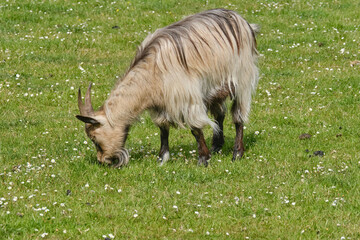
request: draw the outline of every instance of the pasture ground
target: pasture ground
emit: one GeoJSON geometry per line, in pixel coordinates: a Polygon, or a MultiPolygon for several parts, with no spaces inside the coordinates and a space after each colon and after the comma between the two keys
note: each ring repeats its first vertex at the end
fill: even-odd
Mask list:
{"type": "MultiPolygon", "coordinates": [[[[359,140],[360,136],[360,65],[360,50],[359,15],[360,4],[358,0],[331,1],[189,1],[164,0],[160,1],[73,1],[8,0],[0,2],[0,184],[0,239],[227,239],[360,239],[360,233],[360,168],[359,140]],[[76,96],[79,86],[84,90],[93,81],[93,104],[99,108],[119,77],[126,71],[138,46],[148,33],[196,12],[219,7],[236,10],[250,22],[260,24],[262,28],[258,41],[261,76],[257,92],[253,100],[251,116],[245,131],[246,153],[241,161],[231,162],[234,128],[228,114],[225,125],[226,143],[221,154],[214,154],[208,168],[197,166],[196,143],[188,129],[170,129],[171,161],[161,168],[156,161],[160,142],[159,132],[145,112],[132,128],[126,145],[132,154],[129,165],[121,169],[113,169],[96,164],[95,149],[84,133],[83,124],[74,117],[78,113],[76,96]],[[299,135],[309,133],[311,138],[300,140],[299,135]],[[322,151],[325,156],[315,155],[315,151],[322,151]]],[[[209,145],[211,140],[211,128],[206,128],[205,133],[209,145]]]]}

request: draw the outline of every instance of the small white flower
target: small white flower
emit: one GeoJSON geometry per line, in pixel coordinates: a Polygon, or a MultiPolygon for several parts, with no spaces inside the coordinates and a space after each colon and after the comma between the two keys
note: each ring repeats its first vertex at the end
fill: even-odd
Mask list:
{"type": "Polygon", "coordinates": [[[83,63],[82,61],[78,67],[82,73],[85,73],[86,72],[84,68],[81,66],[83,63]]]}
{"type": "Polygon", "coordinates": [[[45,233],[41,234],[41,237],[44,238],[48,235],[48,233],[45,233]]]}
{"type": "Polygon", "coordinates": [[[178,209],[178,208],[175,204],[173,207],[174,209],[178,209]]]}
{"type": "Polygon", "coordinates": [[[136,213],[132,216],[135,218],[139,217],[138,216],[138,214],[136,213]]]}
{"type": "Polygon", "coordinates": [[[120,193],[122,192],[122,189],[119,189],[117,190],[119,194],[120,193]]]}

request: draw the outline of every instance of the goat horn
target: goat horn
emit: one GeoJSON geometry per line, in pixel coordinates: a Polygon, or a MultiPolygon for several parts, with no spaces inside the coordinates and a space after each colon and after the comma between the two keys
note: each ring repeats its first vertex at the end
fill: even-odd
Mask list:
{"type": "Polygon", "coordinates": [[[87,90],[85,97],[85,104],[82,102],[81,91],[79,87],[78,96],[78,105],[80,112],[81,115],[87,116],[91,116],[95,113],[94,112],[91,102],[91,88],[92,84],[91,82],[87,90]]]}
{"type": "Polygon", "coordinates": [[[92,83],[90,83],[85,96],[85,108],[87,112],[89,115],[89,116],[93,115],[94,111],[91,103],[91,91],[92,83]]]}
{"type": "Polygon", "coordinates": [[[80,112],[81,115],[84,115],[85,113],[84,105],[82,101],[81,92],[80,88],[79,87],[78,96],[78,105],[80,112]]]}

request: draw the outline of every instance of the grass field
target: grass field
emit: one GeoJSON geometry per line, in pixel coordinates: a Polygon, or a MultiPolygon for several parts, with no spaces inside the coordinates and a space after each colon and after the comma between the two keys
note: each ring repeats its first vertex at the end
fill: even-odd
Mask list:
{"type": "MultiPolygon", "coordinates": [[[[360,49],[359,14],[360,4],[358,0],[329,1],[190,1],[159,0],[155,1],[73,1],[5,0],[0,2],[0,168],[0,239],[265,239],[360,239],[360,113],[360,64],[360,49]],[[85,89],[89,82],[94,82],[92,99],[95,107],[101,106],[117,80],[126,71],[138,46],[148,33],[199,11],[219,7],[236,10],[250,22],[260,24],[262,29],[258,39],[260,78],[258,89],[253,101],[250,120],[245,129],[246,153],[241,161],[231,162],[233,142],[235,131],[228,114],[225,129],[226,142],[221,154],[214,154],[207,168],[197,166],[196,142],[188,129],[170,129],[171,160],[161,168],[156,161],[160,143],[159,131],[152,123],[146,112],[132,128],[126,146],[130,150],[131,158],[129,165],[121,169],[114,169],[96,164],[96,150],[85,134],[82,123],[74,117],[78,112],[76,96],[79,87],[85,89]],[[300,140],[299,135],[309,133],[311,138],[300,140]],[[316,155],[316,151],[324,151],[324,156],[316,155]]],[[[204,130],[209,144],[212,136],[209,126],[204,130]]]]}

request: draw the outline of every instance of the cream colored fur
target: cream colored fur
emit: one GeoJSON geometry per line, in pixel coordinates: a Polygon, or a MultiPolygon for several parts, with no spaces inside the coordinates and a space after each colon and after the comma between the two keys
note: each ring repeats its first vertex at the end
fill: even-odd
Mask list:
{"type": "Polygon", "coordinates": [[[186,18],[165,28],[159,29],[145,39],[139,48],[132,64],[123,78],[119,80],[101,109],[95,115],[103,115],[109,121],[101,126],[108,127],[96,129],[97,134],[103,137],[103,145],[110,144],[112,150],[105,151],[100,158],[104,161],[113,157],[119,159],[117,167],[127,163],[128,159],[128,154],[124,148],[128,128],[144,110],[149,110],[155,124],[160,126],[176,125],[181,127],[202,128],[208,124],[217,131],[217,125],[207,116],[207,110],[214,105],[223,106],[222,102],[214,102],[220,94],[230,95],[234,99],[233,112],[233,122],[242,123],[248,120],[251,102],[251,97],[256,87],[258,79],[257,56],[255,33],[259,31],[257,25],[250,25],[239,15],[235,12],[222,9],[216,9],[203,12],[186,18]]]}
{"type": "MultiPolygon", "coordinates": [[[[169,27],[159,29],[145,39],[138,50],[137,57],[141,56],[142,52],[146,50],[148,54],[135,65],[131,67],[126,75],[118,83],[104,106],[107,117],[114,126],[122,119],[131,120],[135,119],[139,113],[146,109],[151,109],[154,122],[159,125],[171,123],[183,127],[188,126],[202,129],[205,125],[217,126],[208,118],[206,100],[215,95],[218,89],[233,85],[236,89],[231,94],[239,107],[234,116],[234,121],[247,122],[250,110],[251,96],[256,87],[258,78],[258,69],[256,65],[257,53],[253,31],[248,23],[236,13],[231,11],[226,11],[225,15],[233,21],[234,28],[238,28],[239,35],[232,35],[228,28],[230,42],[221,29],[211,18],[195,15],[185,19],[169,30],[169,27]],[[188,69],[182,64],[177,53],[176,45],[171,37],[170,31],[178,31],[180,36],[183,32],[181,40],[188,69]],[[236,45],[236,38],[240,39],[240,47],[236,45]]],[[[210,13],[222,14],[222,10],[212,10],[202,14],[205,16],[210,13]]]]}

